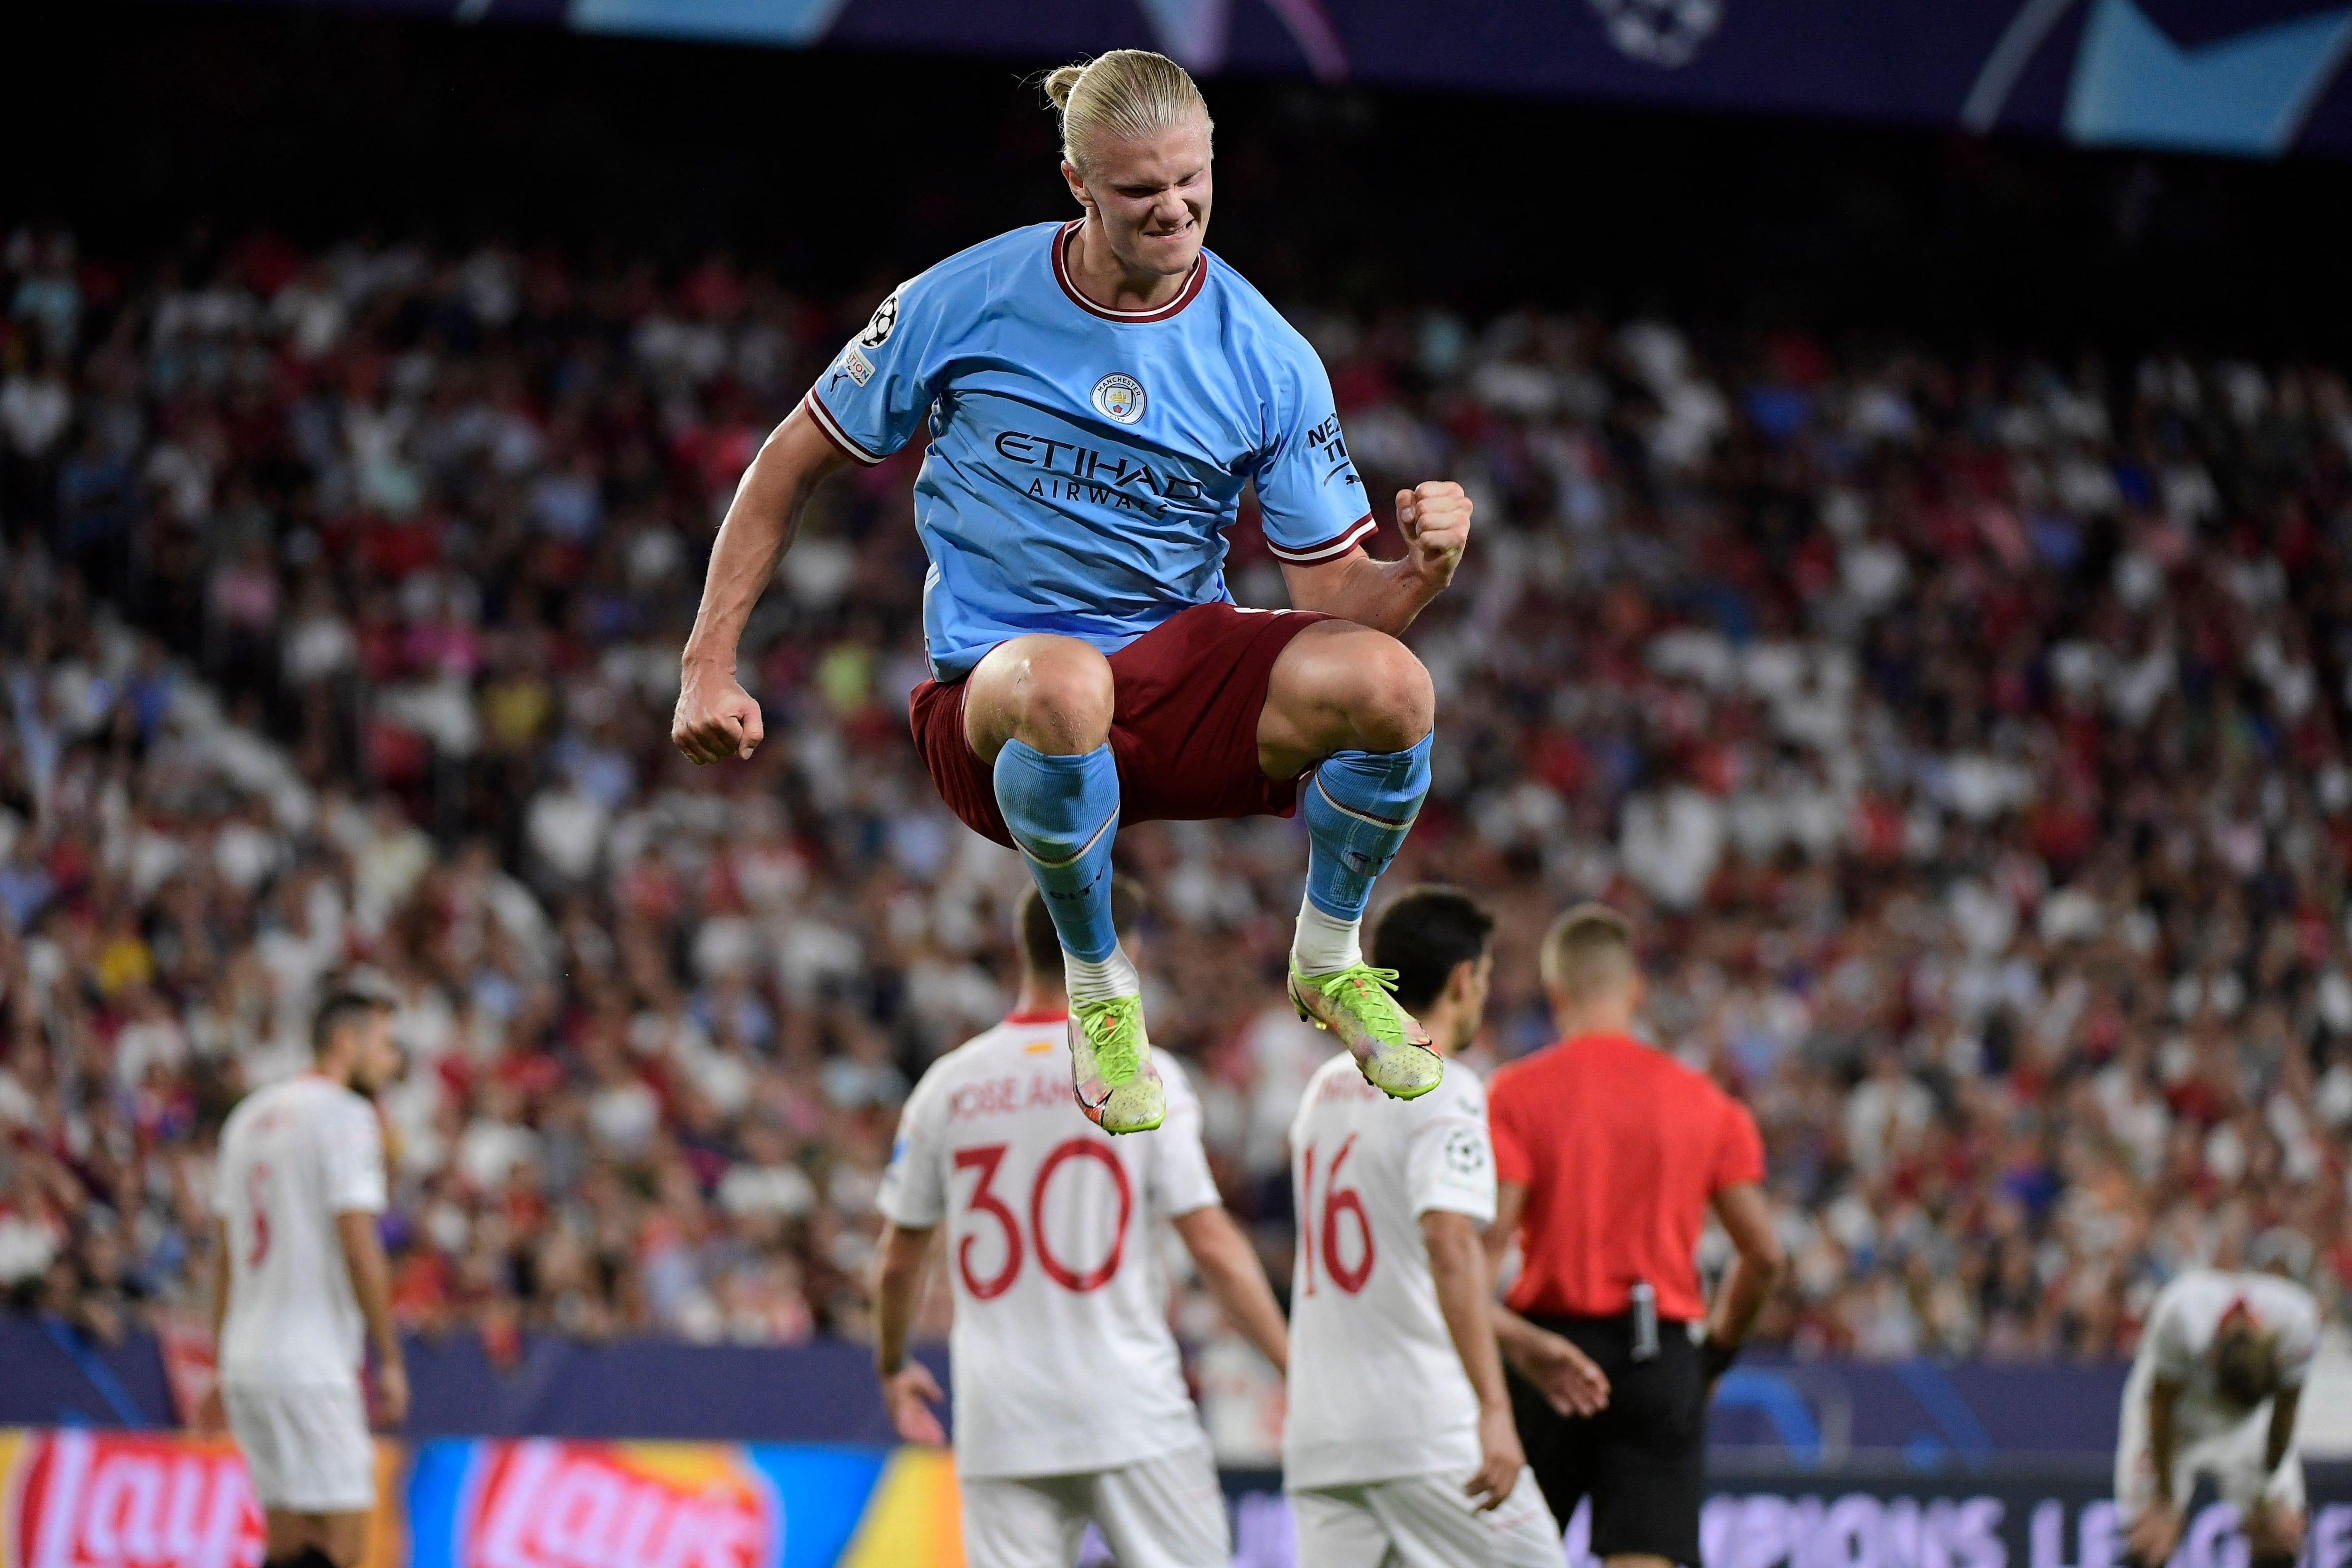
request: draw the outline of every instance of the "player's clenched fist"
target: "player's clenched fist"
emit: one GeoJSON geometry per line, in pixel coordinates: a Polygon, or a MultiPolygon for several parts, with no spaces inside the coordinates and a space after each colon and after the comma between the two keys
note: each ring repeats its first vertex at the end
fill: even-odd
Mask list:
{"type": "Polygon", "coordinates": [[[1458,482],[1425,481],[1411,490],[1399,490],[1396,502],[1399,527],[1409,548],[1415,571],[1436,588],[1445,587],[1454,574],[1469,536],[1473,503],[1458,482]]]}
{"type": "Polygon", "coordinates": [[[730,670],[709,665],[688,665],[682,671],[681,689],[673,716],[672,741],[697,765],[717,763],[732,756],[749,760],[763,738],[764,731],[759,705],[736,679],[730,670]]]}

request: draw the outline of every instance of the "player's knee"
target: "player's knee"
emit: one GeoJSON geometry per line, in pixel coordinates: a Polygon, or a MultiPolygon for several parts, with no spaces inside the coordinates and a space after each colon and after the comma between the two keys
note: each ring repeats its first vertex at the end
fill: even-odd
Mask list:
{"type": "Polygon", "coordinates": [[[1349,706],[1361,749],[1377,752],[1402,751],[1418,744],[1433,728],[1434,688],[1427,670],[1411,651],[1391,637],[1380,636],[1354,653],[1348,665],[1351,690],[1349,706]]]}
{"type": "Polygon", "coordinates": [[[1059,637],[1029,653],[1013,688],[1012,707],[1014,731],[1024,742],[1042,751],[1061,753],[1090,750],[1105,742],[1115,706],[1115,686],[1108,660],[1090,646],[1059,637]]]}

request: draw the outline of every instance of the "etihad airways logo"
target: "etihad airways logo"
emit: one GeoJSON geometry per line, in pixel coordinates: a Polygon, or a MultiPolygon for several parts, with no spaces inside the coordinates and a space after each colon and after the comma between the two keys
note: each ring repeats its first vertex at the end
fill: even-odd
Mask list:
{"type": "Polygon", "coordinates": [[[998,455],[1012,463],[1043,470],[1030,479],[1026,492],[1034,499],[1090,501],[1121,510],[1139,510],[1155,514],[1167,503],[1198,505],[1207,493],[1200,480],[1168,470],[1155,469],[1139,456],[1108,451],[1064,439],[1006,430],[996,435],[993,445],[998,455]]]}

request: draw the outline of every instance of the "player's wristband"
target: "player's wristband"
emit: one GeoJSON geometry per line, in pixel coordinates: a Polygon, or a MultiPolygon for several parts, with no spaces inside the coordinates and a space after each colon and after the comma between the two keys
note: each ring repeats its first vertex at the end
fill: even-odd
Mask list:
{"type": "Polygon", "coordinates": [[[1702,1341],[1699,1347],[1703,1381],[1711,1384],[1736,1361],[1740,1352],[1739,1346],[1725,1343],[1710,1336],[1702,1341]]]}

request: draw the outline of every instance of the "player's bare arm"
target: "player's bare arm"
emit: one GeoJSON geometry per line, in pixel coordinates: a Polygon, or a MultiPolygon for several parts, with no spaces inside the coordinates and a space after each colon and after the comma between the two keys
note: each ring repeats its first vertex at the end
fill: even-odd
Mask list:
{"type": "Polygon", "coordinates": [[[2134,1560],[2151,1568],[2168,1560],[2179,1539],[2183,1521],[2179,1501],[2173,1495],[2173,1474],[2177,1452],[2175,1417],[2183,1384],[2158,1378],[2150,1383],[2148,1395],[2148,1453],[2153,1470],[2153,1494],[2148,1505],[2132,1523],[2126,1539],[2134,1560]]]}
{"type": "Polygon", "coordinates": [[[1209,1289],[1234,1324],[1280,1372],[1287,1367],[1287,1327],[1255,1250],[1223,1207],[1213,1205],[1173,1217],[1172,1223],[1209,1289]]]}
{"type": "MultiPolygon", "coordinates": [[[[1497,1300],[1491,1304],[1490,1318],[1499,1349],[1509,1363],[1562,1415],[1591,1415],[1607,1407],[1611,1390],[1606,1374],[1570,1341],[1529,1322],[1497,1300]]],[[[1497,1185],[1496,1215],[1483,1237],[1490,1279],[1495,1277],[1517,1229],[1525,1207],[1526,1189],[1520,1183],[1500,1182],[1497,1185]]]]}
{"type": "MultiPolygon", "coordinates": [[[[229,1231],[226,1220],[218,1220],[214,1226],[213,1274],[211,1299],[211,1317],[215,1352],[215,1373],[220,1363],[220,1347],[224,1342],[227,1317],[232,1270],[229,1231]]],[[[217,1375],[203,1401],[194,1424],[200,1431],[217,1432],[226,1428],[224,1399],[217,1375]]]]}
{"type": "Polygon", "coordinates": [[[389,1268],[376,1227],[376,1215],[367,1212],[346,1212],[336,1215],[336,1225],[355,1299],[360,1307],[377,1361],[375,1385],[377,1416],[385,1426],[396,1426],[405,1420],[411,1400],[403,1351],[389,1302],[389,1268]]]}
{"type": "Polygon", "coordinates": [[[1477,1398],[1480,1464],[1463,1488],[1482,1510],[1496,1508],[1509,1496],[1526,1462],[1507,1392],[1491,1316],[1492,1277],[1475,1222],[1460,1213],[1433,1210],[1421,1215],[1421,1226],[1440,1308],[1458,1355],[1477,1398]]]}
{"type": "Polygon", "coordinates": [[[742,630],[791,542],[803,507],[819,481],[847,460],[817,427],[803,404],[772,432],[743,478],[716,539],[696,620],[682,656],[680,692],[673,717],[672,742],[698,765],[751,756],[765,734],[758,703],[739,683],[736,662],[742,630]]]}
{"type": "Polygon", "coordinates": [[[906,1442],[937,1446],[947,1436],[935,1408],[945,1397],[930,1370],[907,1354],[913,1318],[921,1297],[937,1229],[886,1224],[877,1258],[874,1294],[876,1363],[885,1405],[897,1435],[906,1442]]]}
{"type": "Polygon", "coordinates": [[[2281,1387],[2273,1394],[2271,1416],[2266,1435],[2264,1471],[2275,1471],[2293,1447],[2294,1429],[2299,1411],[2300,1386],[2281,1387]]]}
{"type": "Polygon", "coordinates": [[[1281,563],[1286,587],[1295,608],[1328,614],[1392,637],[1401,635],[1424,607],[1451,583],[1468,541],[1474,505],[1458,483],[1433,479],[1396,494],[1396,521],[1408,547],[1405,555],[1390,561],[1375,560],[1360,547],[1334,561],[1315,564],[1281,563]]]}
{"type": "Polygon", "coordinates": [[[1734,1244],[1734,1263],[1713,1304],[1702,1353],[1710,1386],[1740,1349],[1785,1267],[1783,1251],[1774,1229],[1769,1206],[1759,1184],[1739,1184],[1720,1190],[1712,1200],[1713,1211],[1734,1244]]]}
{"type": "MultiPolygon", "coordinates": [[[[2276,1555],[2295,1556],[2301,1552],[2306,1521],[2302,1511],[2265,1497],[2257,1503],[2244,1522],[2250,1544],[2256,1558],[2276,1555]]],[[[2294,1431],[2299,1412],[2300,1386],[2279,1387],[2272,1396],[2271,1412],[2265,1440],[2263,1471],[2273,1477],[2294,1448],[2294,1431]]]]}

